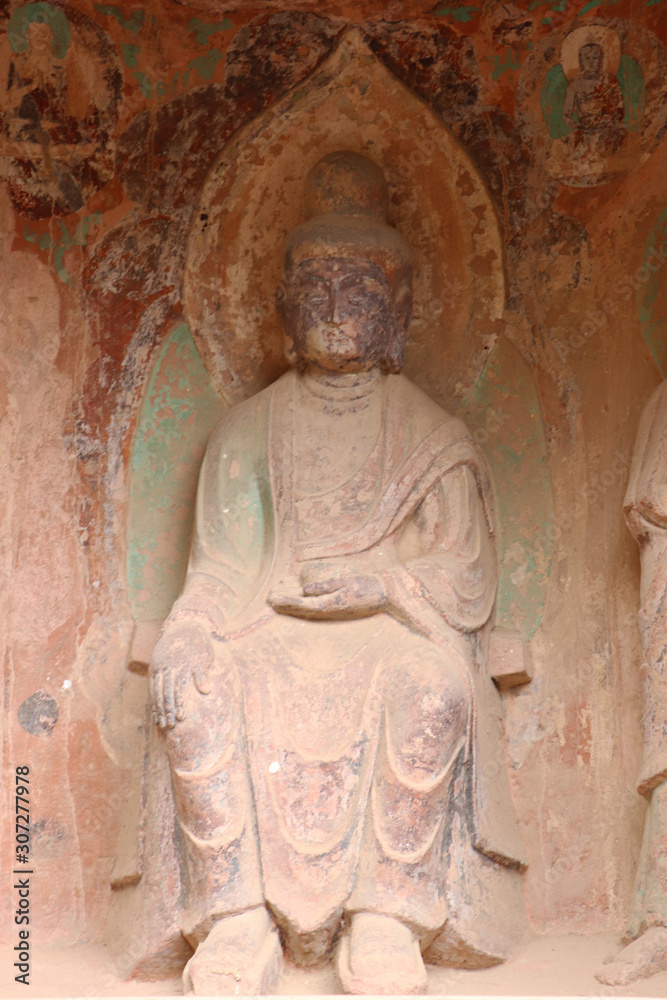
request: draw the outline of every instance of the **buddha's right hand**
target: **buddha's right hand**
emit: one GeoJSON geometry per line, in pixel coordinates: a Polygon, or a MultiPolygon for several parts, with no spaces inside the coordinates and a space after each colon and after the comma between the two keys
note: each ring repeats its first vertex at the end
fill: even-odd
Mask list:
{"type": "Polygon", "coordinates": [[[198,691],[204,695],[210,693],[209,673],[214,657],[211,641],[203,625],[199,621],[176,623],[165,628],[156,645],[149,664],[149,682],[153,719],[160,729],[171,729],[185,717],[184,697],[189,681],[193,679],[198,691]]]}

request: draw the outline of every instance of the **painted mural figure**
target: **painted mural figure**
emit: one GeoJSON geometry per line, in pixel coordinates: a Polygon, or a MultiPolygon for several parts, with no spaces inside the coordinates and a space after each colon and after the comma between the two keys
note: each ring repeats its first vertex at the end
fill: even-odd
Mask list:
{"type": "Polygon", "coordinates": [[[640,547],[641,561],[641,596],[639,620],[643,651],[642,674],[644,700],[643,727],[644,751],[638,789],[649,801],[635,890],[634,908],[628,928],[628,936],[634,939],[613,961],[598,972],[598,979],[611,985],[623,986],[636,979],[667,969],[667,685],[664,678],[667,665],[667,380],[654,393],[642,414],[624,506],[627,522],[640,547]]]}
{"type": "Polygon", "coordinates": [[[18,154],[13,172],[31,175],[32,187],[39,188],[41,196],[63,206],[67,213],[76,211],[84,205],[81,189],[72,170],[77,161],[90,154],[93,148],[83,137],[80,123],[69,111],[67,82],[64,61],[53,56],[54,40],[52,26],[43,19],[30,21],[25,31],[26,49],[15,55],[10,65],[7,83],[8,135],[18,154]]]}
{"type": "Polygon", "coordinates": [[[625,110],[622,92],[616,77],[603,70],[604,52],[601,45],[590,41],[579,49],[578,58],[580,73],[568,83],[563,109],[563,119],[573,128],[567,140],[572,149],[572,156],[581,156],[596,149],[608,155],[615,153],[623,142],[624,133],[622,127],[625,110]]]}
{"type": "MultiPolygon", "coordinates": [[[[664,102],[653,103],[644,73],[642,48],[637,39],[609,25],[596,23],[576,28],[565,35],[560,46],[560,61],[552,65],[544,78],[539,94],[540,116],[545,127],[545,165],[550,174],[567,185],[586,186],[604,183],[633,169],[645,155],[645,149],[657,121],[656,114],[664,115],[664,102]]],[[[543,52],[553,58],[553,48],[543,52]]]]}
{"type": "MultiPolygon", "coordinates": [[[[34,3],[15,9],[7,36],[12,47],[2,52],[0,62],[5,90],[0,128],[0,161],[16,208],[31,218],[68,215],[81,209],[92,191],[100,187],[110,175],[114,159],[108,152],[110,116],[115,116],[111,94],[118,82],[100,60],[98,53],[76,45],[64,12],[50,4],[34,3]]],[[[78,32],[89,41],[83,25],[78,32]]]]}
{"type": "Polygon", "coordinates": [[[474,966],[501,961],[521,919],[516,912],[500,915],[492,901],[504,897],[506,907],[523,864],[503,766],[500,771],[489,699],[498,698],[484,661],[496,593],[497,573],[490,483],[483,458],[465,427],[400,375],[411,302],[411,253],[405,241],[386,221],[388,189],[380,168],[355,153],[336,153],[319,160],[307,180],[308,218],[287,239],[284,282],[276,295],[292,369],[274,384],[231,410],[212,435],[200,476],[194,538],[185,588],[165,624],[150,664],[152,707],[169,755],[185,877],[181,929],[196,951],[184,970],[184,988],[197,994],[268,993],[275,988],[284,946],[303,965],[326,959],[340,938],[336,963],[344,987],[350,993],[425,993],[425,960],[474,966]]]}

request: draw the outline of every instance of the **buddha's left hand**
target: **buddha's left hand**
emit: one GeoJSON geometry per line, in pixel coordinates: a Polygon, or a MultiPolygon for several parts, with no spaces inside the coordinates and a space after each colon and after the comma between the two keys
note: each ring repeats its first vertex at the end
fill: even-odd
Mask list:
{"type": "Polygon", "coordinates": [[[275,588],[269,595],[269,603],[280,613],[311,619],[338,620],[361,618],[383,612],[387,607],[387,596],[382,576],[375,573],[368,574],[345,571],[344,567],[329,568],[326,563],[303,571],[301,585],[288,586],[282,585],[275,588]]]}

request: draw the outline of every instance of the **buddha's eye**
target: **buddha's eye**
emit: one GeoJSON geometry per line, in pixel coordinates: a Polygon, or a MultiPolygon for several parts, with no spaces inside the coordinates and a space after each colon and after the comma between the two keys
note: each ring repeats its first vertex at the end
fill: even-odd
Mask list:
{"type": "Polygon", "coordinates": [[[321,305],[327,302],[329,298],[329,292],[328,288],[323,282],[316,280],[307,280],[301,286],[299,290],[298,297],[302,303],[311,307],[321,305]]]}
{"type": "Polygon", "coordinates": [[[355,306],[374,306],[385,298],[385,290],[381,284],[371,276],[365,276],[361,277],[355,276],[353,279],[343,282],[341,290],[343,292],[348,303],[355,306]]]}
{"type": "Polygon", "coordinates": [[[356,305],[363,305],[369,300],[369,292],[364,286],[355,286],[346,290],[346,297],[349,303],[356,305]]]}

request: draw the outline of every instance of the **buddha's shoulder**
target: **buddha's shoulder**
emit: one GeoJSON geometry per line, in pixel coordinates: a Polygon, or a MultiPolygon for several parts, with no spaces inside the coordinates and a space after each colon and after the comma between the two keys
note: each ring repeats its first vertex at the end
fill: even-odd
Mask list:
{"type": "Polygon", "coordinates": [[[463,423],[444,409],[424,391],[406,377],[402,375],[392,375],[388,377],[387,391],[391,405],[404,413],[406,422],[410,424],[417,433],[424,435],[441,425],[446,425],[451,429],[464,427],[463,423]]]}
{"type": "Polygon", "coordinates": [[[209,451],[219,448],[237,438],[250,448],[254,438],[264,440],[272,397],[283,389],[282,383],[291,373],[289,372],[272,384],[249,397],[232,405],[222,417],[212,432],[209,443],[209,451]]]}

